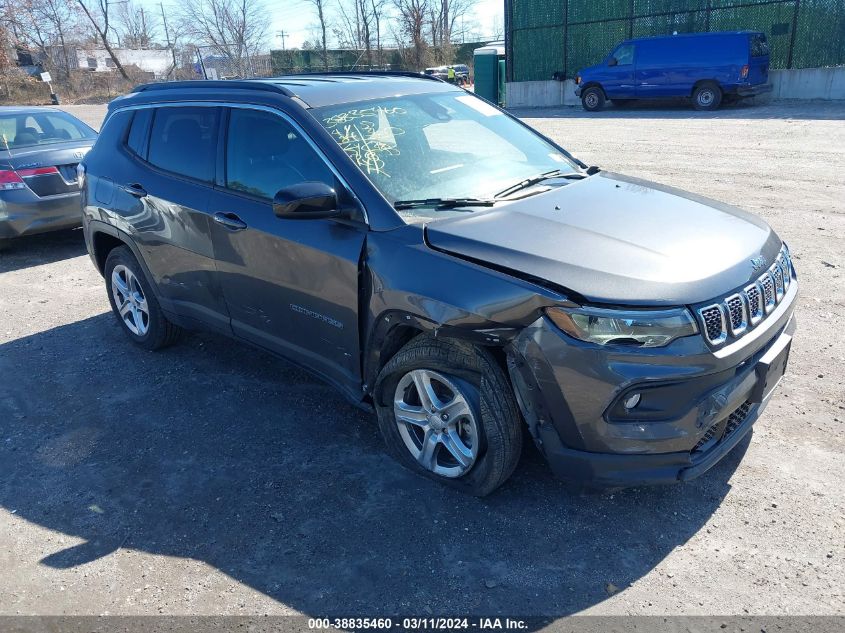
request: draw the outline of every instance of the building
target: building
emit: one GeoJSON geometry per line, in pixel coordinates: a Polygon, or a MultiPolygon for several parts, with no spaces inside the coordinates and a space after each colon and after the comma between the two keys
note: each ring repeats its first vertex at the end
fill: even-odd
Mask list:
{"type": "MultiPolygon", "coordinates": [[[[155,79],[163,78],[171,68],[173,61],[172,53],[169,48],[157,49],[137,49],[115,48],[114,51],[121,64],[125,66],[134,66],[146,73],[152,74],[155,79]]],[[[113,72],[116,67],[111,57],[105,49],[93,48],[78,48],[73,52],[79,68],[89,70],[93,72],[113,72]]]]}
{"type": "Polygon", "coordinates": [[[807,85],[806,77],[818,75],[818,92],[808,96],[831,99],[828,86],[841,83],[845,91],[845,68],[813,73],[798,70],[845,66],[845,2],[841,0],[670,0],[505,0],[506,66],[508,105],[559,105],[569,98],[566,85],[553,79],[571,79],[580,68],[600,62],[618,42],[628,38],[677,33],[735,30],[758,30],[766,33],[770,44],[773,80],[807,85]]]}

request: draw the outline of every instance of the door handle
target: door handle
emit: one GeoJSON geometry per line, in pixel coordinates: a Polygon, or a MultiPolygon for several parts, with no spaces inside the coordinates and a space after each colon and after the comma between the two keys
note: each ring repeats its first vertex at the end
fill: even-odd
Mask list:
{"type": "Polygon", "coordinates": [[[136,183],[132,183],[123,187],[124,191],[125,191],[131,195],[140,198],[147,196],[147,192],[141,185],[136,183]]]}
{"type": "Polygon", "coordinates": [[[214,221],[228,229],[233,231],[242,230],[247,228],[247,224],[243,221],[234,213],[226,213],[218,212],[212,216],[214,221]]]}

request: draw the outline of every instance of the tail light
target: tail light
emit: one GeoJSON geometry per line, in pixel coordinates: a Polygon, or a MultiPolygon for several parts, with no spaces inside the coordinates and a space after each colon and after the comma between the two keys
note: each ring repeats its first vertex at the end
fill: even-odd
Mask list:
{"type": "Polygon", "coordinates": [[[749,71],[749,67],[748,65],[744,65],[741,69],[740,76],[740,78],[745,79],[748,77],[749,71]]]}
{"type": "Polygon", "coordinates": [[[19,174],[12,170],[0,170],[0,190],[8,190],[25,189],[26,187],[19,174]]]}
{"type": "Polygon", "coordinates": [[[46,175],[57,174],[59,173],[57,167],[53,166],[45,167],[33,168],[17,170],[17,174],[21,177],[26,177],[46,175]]]}

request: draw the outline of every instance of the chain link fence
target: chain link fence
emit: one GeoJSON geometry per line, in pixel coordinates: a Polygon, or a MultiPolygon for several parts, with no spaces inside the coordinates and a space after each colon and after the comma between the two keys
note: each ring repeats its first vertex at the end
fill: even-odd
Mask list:
{"type": "Polygon", "coordinates": [[[628,38],[679,33],[736,30],[758,30],[766,33],[770,43],[772,68],[808,68],[845,64],[845,0],[506,0],[508,81],[551,80],[556,73],[571,78],[578,69],[600,62],[618,42],[628,38]]]}

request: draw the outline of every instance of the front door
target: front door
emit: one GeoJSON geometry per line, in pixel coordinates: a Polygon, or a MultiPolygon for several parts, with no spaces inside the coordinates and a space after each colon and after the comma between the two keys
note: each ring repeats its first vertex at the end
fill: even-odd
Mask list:
{"type": "Polygon", "coordinates": [[[342,387],[358,390],[360,379],[358,312],[359,265],[368,227],[362,223],[336,219],[278,219],[272,211],[272,198],[279,189],[307,181],[321,181],[342,192],[336,176],[298,127],[278,112],[248,108],[231,108],[228,112],[224,157],[225,173],[210,202],[213,242],[219,275],[234,334],[317,371],[342,387]]]}
{"type": "Polygon", "coordinates": [[[601,83],[608,98],[613,99],[633,98],[636,92],[635,81],[635,44],[621,44],[606,61],[607,66],[602,73],[601,83]]]}

